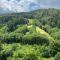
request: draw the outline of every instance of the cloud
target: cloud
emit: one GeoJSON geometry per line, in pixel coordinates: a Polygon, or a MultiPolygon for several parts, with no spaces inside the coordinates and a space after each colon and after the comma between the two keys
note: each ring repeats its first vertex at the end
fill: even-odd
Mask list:
{"type": "Polygon", "coordinates": [[[60,10],[60,0],[46,0],[44,1],[42,0],[40,6],[43,8],[59,8],[60,10]]]}
{"type": "Polygon", "coordinates": [[[10,11],[19,12],[24,12],[33,10],[41,8],[60,8],[60,0],[1,0],[0,3],[0,10],[3,9],[3,11],[8,11],[6,10],[10,11]]]}

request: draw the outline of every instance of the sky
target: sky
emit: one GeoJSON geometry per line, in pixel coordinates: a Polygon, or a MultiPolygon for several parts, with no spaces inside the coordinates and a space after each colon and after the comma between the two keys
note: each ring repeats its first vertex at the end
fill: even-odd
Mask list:
{"type": "Polygon", "coordinates": [[[2,13],[7,12],[12,12],[10,11],[15,12],[28,12],[29,11],[38,9],[43,8],[60,8],[60,0],[0,0],[0,12],[4,12],[2,13]]]}

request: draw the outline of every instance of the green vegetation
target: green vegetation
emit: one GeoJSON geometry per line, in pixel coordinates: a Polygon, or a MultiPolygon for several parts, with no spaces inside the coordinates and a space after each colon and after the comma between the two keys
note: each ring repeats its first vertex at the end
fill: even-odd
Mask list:
{"type": "Polygon", "coordinates": [[[58,9],[42,9],[38,10],[29,12],[21,13],[13,13],[8,15],[2,16],[0,18],[0,60],[60,60],[60,10],[58,9]]]}

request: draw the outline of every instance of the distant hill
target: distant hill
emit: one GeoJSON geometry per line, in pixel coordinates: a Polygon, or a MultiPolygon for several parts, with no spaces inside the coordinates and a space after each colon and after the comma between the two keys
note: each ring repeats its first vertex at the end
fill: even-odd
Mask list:
{"type": "Polygon", "coordinates": [[[40,9],[38,10],[27,12],[15,13],[5,14],[0,18],[0,22],[4,23],[3,22],[9,22],[7,21],[12,20],[12,18],[18,19],[16,18],[20,19],[19,18],[32,19],[36,19],[40,21],[42,25],[43,23],[43,25],[47,24],[53,27],[57,27],[55,26],[59,25],[60,17],[60,10],[58,9],[40,9]],[[5,21],[3,21],[3,20],[4,20],[5,21]]]}

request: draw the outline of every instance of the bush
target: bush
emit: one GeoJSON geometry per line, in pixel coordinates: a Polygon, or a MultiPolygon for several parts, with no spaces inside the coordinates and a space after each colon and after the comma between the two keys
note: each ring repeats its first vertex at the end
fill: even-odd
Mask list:
{"type": "Polygon", "coordinates": [[[11,33],[9,34],[4,34],[0,37],[2,38],[1,41],[7,43],[19,42],[23,41],[22,40],[23,34],[19,33],[11,33]]]}
{"type": "Polygon", "coordinates": [[[47,48],[49,49],[45,49],[42,54],[43,57],[47,58],[54,57],[57,52],[53,49],[47,48]]]}
{"type": "Polygon", "coordinates": [[[38,60],[37,56],[34,55],[34,54],[30,54],[26,56],[22,59],[25,60],[38,60]]]}
{"type": "Polygon", "coordinates": [[[59,46],[55,44],[57,43],[53,42],[50,42],[49,46],[43,50],[42,55],[42,56],[46,58],[53,57],[57,54],[58,48],[57,46],[59,46]]]}
{"type": "Polygon", "coordinates": [[[44,44],[48,45],[49,44],[49,40],[45,35],[39,34],[35,32],[31,33],[33,34],[25,34],[27,35],[23,36],[23,40],[22,43],[27,44],[39,44],[43,45],[44,44]]]}
{"type": "Polygon", "coordinates": [[[5,60],[8,58],[6,57],[12,56],[12,50],[7,50],[9,51],[5,50],[7,51],[2,51],[2,54],[0,54],[0,59],[3,60],[1,59],[5,60]]]}
{"type": "Polygon", "coordinates": [[[58,52],[55,56],[55,60],[60,60],[60,52],[58,52]]]}
{"type": "Polygon", "coordinates": [[[24,33],[28,32],[27,26],[26,25],[22,25],[18,27],[19,28],[15,30],[15,33],[21,33],[26,34],[24,33]]]}

